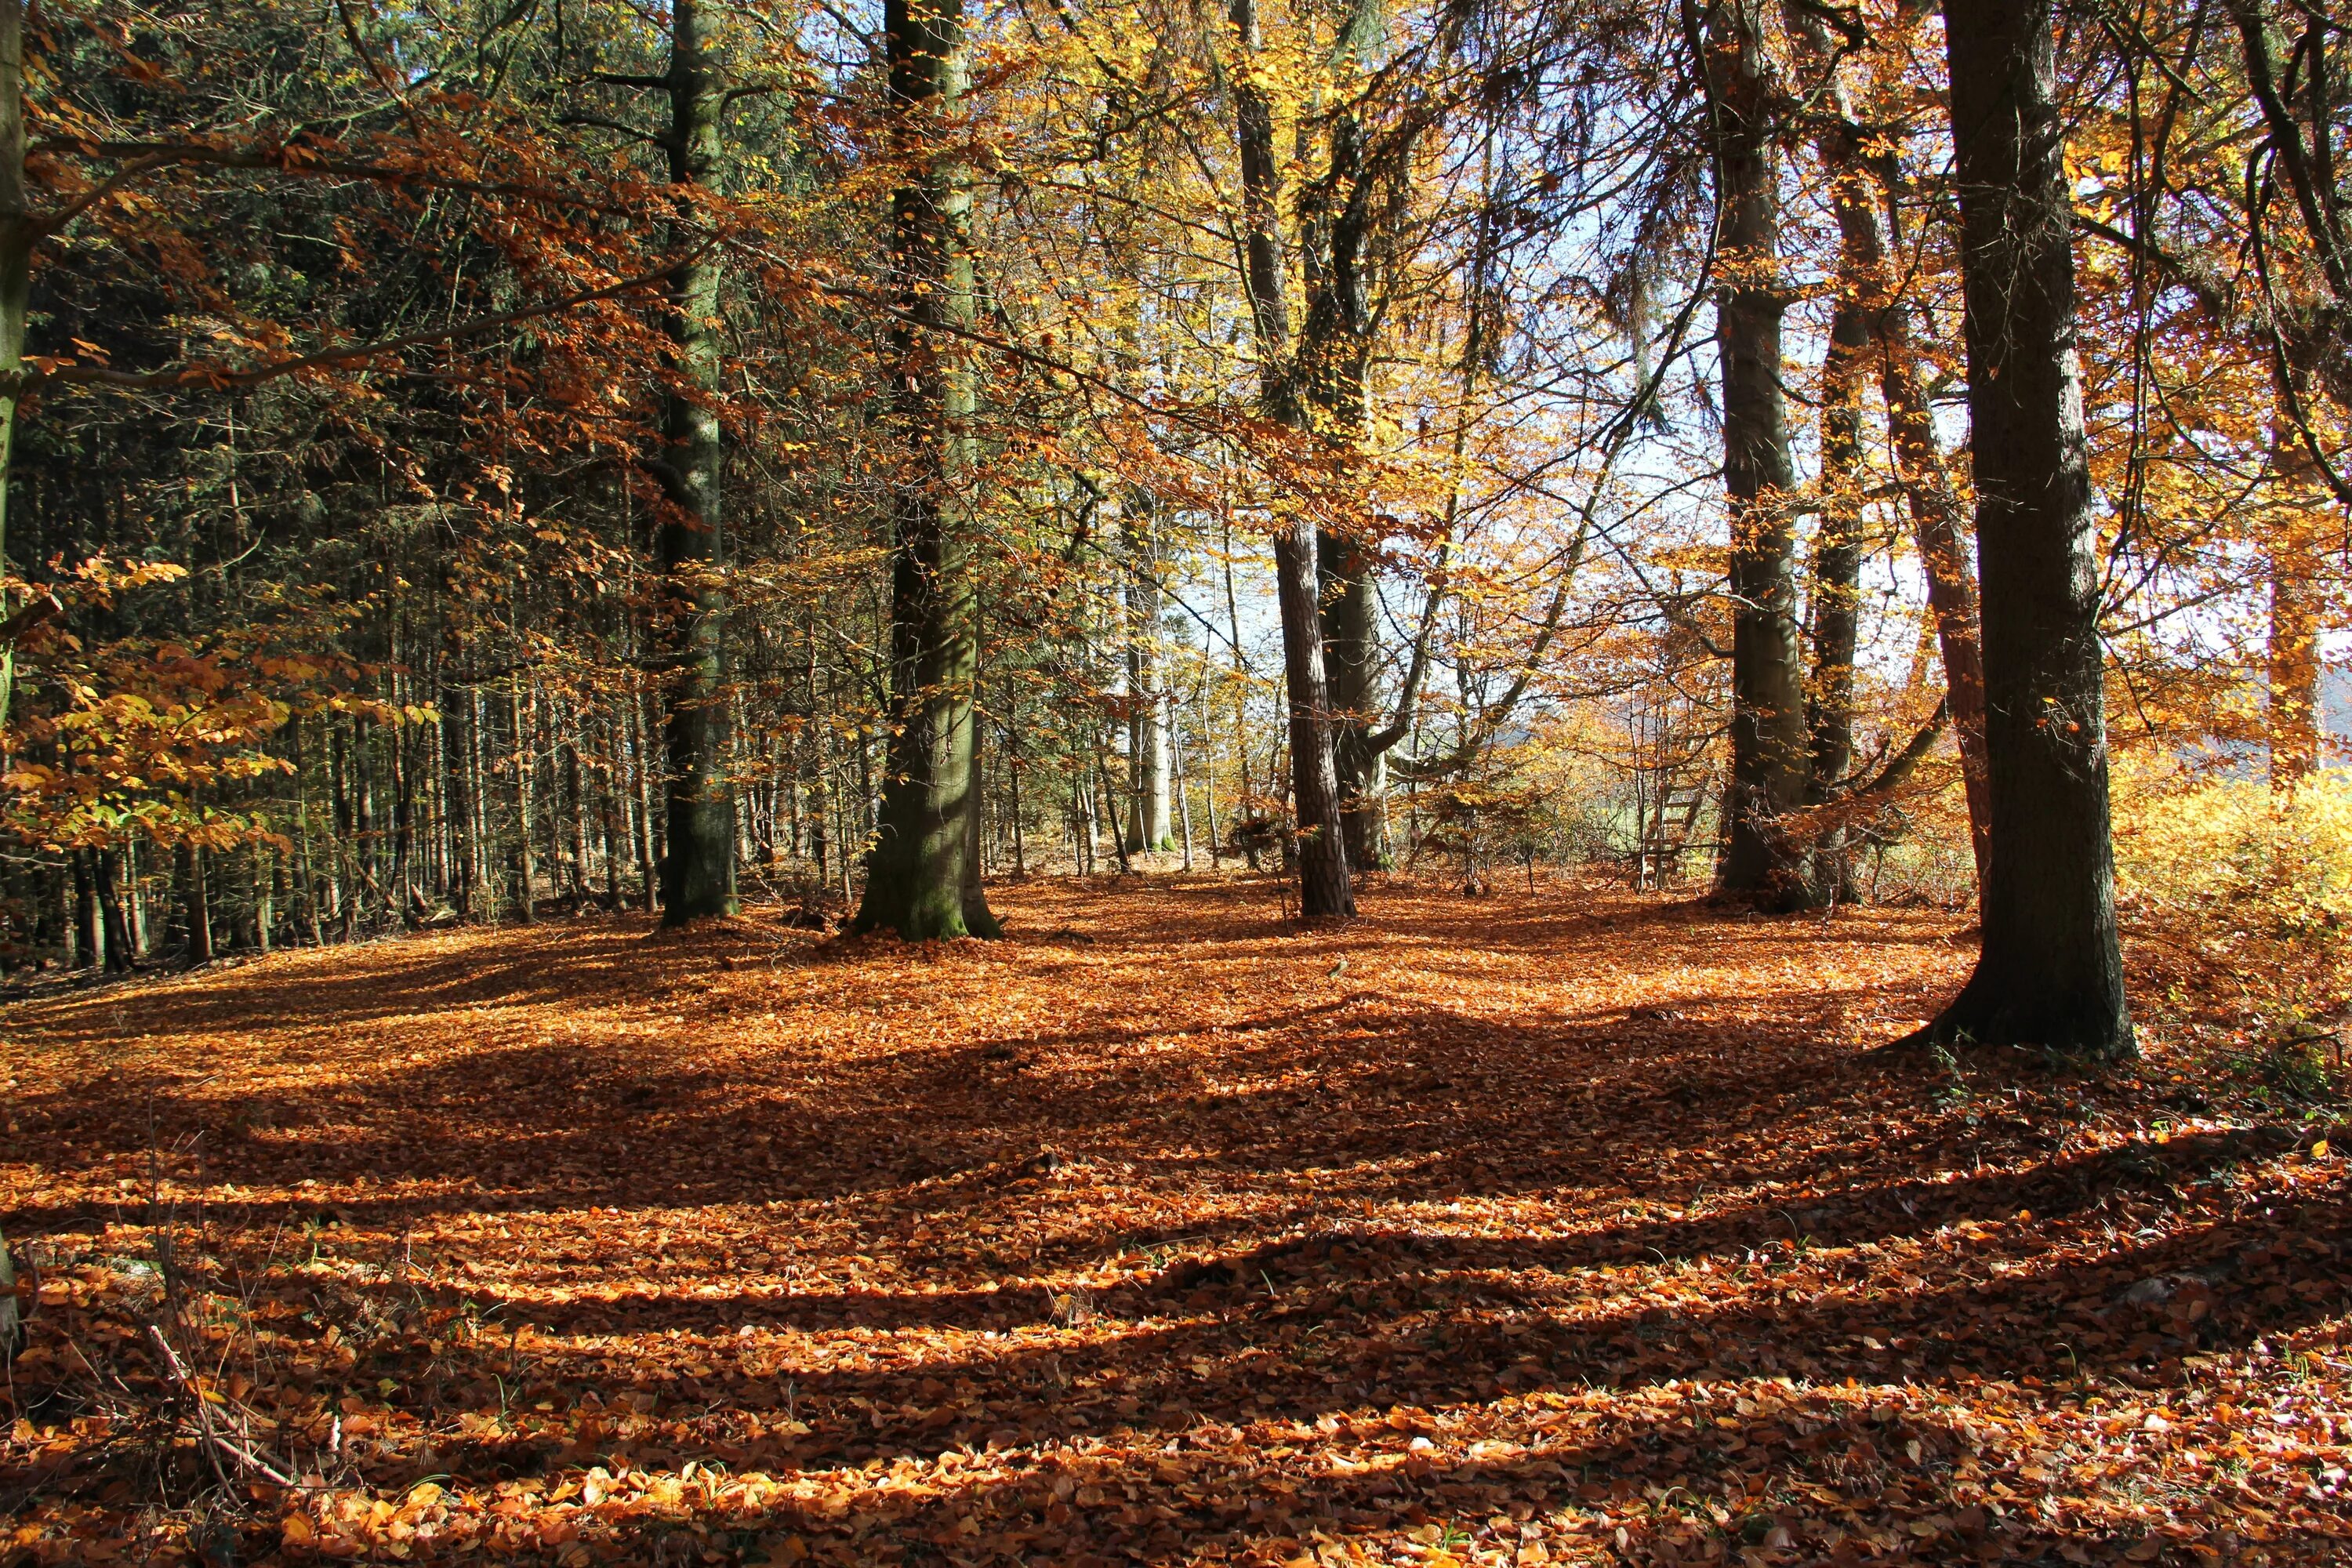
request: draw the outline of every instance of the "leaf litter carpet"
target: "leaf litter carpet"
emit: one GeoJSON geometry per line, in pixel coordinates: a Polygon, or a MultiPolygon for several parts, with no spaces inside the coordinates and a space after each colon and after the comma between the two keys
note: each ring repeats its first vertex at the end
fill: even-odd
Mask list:
{"type": "Polygon", "coordinates": [[[2142,1065],[2104,1077],[1876,1053],[1958,984],[1971,956],[1955,918],[1927,910],[1764,921],[1577,885],[1473,901],[1399,884],[1339,931],[1286,927],[1270,882],[1200,879],[1001,889],[1010,939],[913,948],[790,931],[758,914],[674,937],[633,916],[393,941],[18,1003],[5,1014],[7,1235],[30,1260],[27,1346],[11,1372],[0,1562],[1407,1563],[1949,1562],[2256,1563],[2352,1560],[2346,1501],[2346,1187],[2319,1112],[2244,1106],[2159,1037],[2142,1065]]]}

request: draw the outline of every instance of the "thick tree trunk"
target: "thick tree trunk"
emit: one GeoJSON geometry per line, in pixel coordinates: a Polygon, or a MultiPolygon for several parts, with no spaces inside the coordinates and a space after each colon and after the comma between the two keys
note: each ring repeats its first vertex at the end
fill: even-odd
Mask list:
{"type": "Polygon", "coordinates": [[[1706,7],[1703,47],[1713,119],[1710,140],[1718,205],[1718,249],[1723,278],[1717,300],[1717,344],[1722,378],[1725,481],[1730,513],[1729,589],[1733,603],[1731,763],[1727,842],[1719,875],[1722,892],[1771,910],[1801,909],[1818,899],[1807,847],[1791,839],[1784,819],[1808,797],[1811,777],[1790,507],[1794,486],[1782,376],[1782,320],[1787,303],[1778,265],[1780,217],[1772,82],[1765,50],[1759,0],[1716,0],[1706,7]]]}
{"type": "Polygon", "coordinates": [[[121,893],[122,852],[111,847],[98,850],[95,872],[95,890],[102,922],[106,970],[116,974],[132,971],[136,955],[135,942],[121,893]]]}
{"type": "Polygon", "coordinates": [[[1991,845],[1982,903],[1983,952],[1969,984],[1923,1035],[1937,1041],[2034,1046],[2099,1058],[2133,1051],[2114,901],[2096,550],[2076,338],[2072,217],[2058,107],[2052,0],[1948,0],[1945,12],[1958,195],[1984,625],[1991,845]]]}
{"type": "MultiPolygon", "coordinates": [[[[674,370],[679,381],[664,400],[665,450],[658,469],[667,502],[656,531],[656,563],[667,594],[670,677],[665,694],[667,841],[660,869],[664,925],[733,912],[737,907],[733,793],[726,773],[730,743],[725,659],[727,601],[721,512],[723,437],[716,405],[722,390],[718,260],[709,250],[699,250],[673,275],[668,312],[674,370]]],[[[669,173],[677,201],[687,210],[719,165],[723,84],[709,53],[702,0],[674,0],[671,16],[669,173]]],[[[680,223],[677,243],[685,243],[691,226],[680,223]]]]}
{"type": "Polygon", "coordinates": [[[899,312],[891,331],[901,470],[893,499],[891,733],[882,807],[856,930],[889,929],[909,941],[996,933],[981,889],[971,881],[973,817],[978,809],[975,692],[979,631],[969,544],[977,385],[957,333],[971,331],[976,320],[968,174],[944,140],[939,118],[955,106],[964,89],[965,45],[961,0],[888,0],[886,9],[893,143],[903,182],[894,195],[894,287],[899,312]]]}
{"type": "Polygon", "coordinates": [[[93,850],[77,847],[68,852],[71,878],[73,915],[72,928],[73,942],[72,967],[100,969],[104,958],[104,937],[96,894],[93,850]]]}
{"type": "MultiPolygon", "coordinates": [[[[1279,620],[1283,637],[1302,918],[1352,918],[1356,912],[1339,808],[1320,613],[1318,535],[1312,521],[1294,506],[1279,508],[1273,531],[1279,620]]],[[[1276,223],[1280,191],[1273,105],[1245,68],[1232,83],[1247,237],[1245,283],[1261,367],[1260,405],[1271,422],[1297,429],[1308,426],[1290,366],[1287,285],[1276,223]]],[[[1255,0],[1232,0],[1231,16],[1245,52],[1254,56],[1262,46],[1255,0]]]]}

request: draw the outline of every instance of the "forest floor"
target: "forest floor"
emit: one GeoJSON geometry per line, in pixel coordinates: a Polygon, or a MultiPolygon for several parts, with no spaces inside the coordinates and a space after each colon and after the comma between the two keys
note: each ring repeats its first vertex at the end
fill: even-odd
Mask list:
{"type": "Polygon", "coordinates": [[[1928,910],[1764,921],[1575,883],[1473,900],[1400,884],[1370,892],[1362,922],[1313,932],[1285,925],[1269,880],[1161,879],[996,889],[1009,939],[917,948],[785,930],[770,910],[672,937],[631,916],[387,941],[18,1002],[0,1016],[10,1108],[0,1193],[10,1239],[39,1264],[0,1479],[0,1561],[1255,1563],[1874,1561],[2244,1563],[2352,1560],[2347,1184],[2326,1093],[2294,1100],[2200,1027],[2151,1026],[2141,1063],[2100,1075],[1878,1051],[1952,991],[1971,960],[1963,918],[1928,910]]]}

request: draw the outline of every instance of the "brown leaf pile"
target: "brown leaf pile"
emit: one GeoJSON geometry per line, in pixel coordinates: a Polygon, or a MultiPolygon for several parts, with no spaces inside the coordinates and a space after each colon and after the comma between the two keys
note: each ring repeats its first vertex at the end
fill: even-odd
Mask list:
{"type": "Polygon", "coordinates": [[[0,1044],[13,1088],[4,1187],[10,1239],[39,1263],[27,1348],[14,1365],[1,1551],[15,1561],[1060,1563],[2007,1561],[2262,1563],[2348,1556],[2345,1184],[2323,1123],[2250,1108],[2160,1039],[2138,1069],[2101,1078],[1877,1053],[1966,973],[1953,918],[1922,911],[1757,921],[1580,886],[1475,901],[1392,886],[1345,931],[1284,927],[1271,884],[1202,880],[1006,890],[1009,940],[922,948],[824,939],[759,915],[670,938],[633,919],[390,942],[16,1005],[0,1044]],[[142,1334],[173,1310],[196,1366],[177,1396],[142,1334]]]}

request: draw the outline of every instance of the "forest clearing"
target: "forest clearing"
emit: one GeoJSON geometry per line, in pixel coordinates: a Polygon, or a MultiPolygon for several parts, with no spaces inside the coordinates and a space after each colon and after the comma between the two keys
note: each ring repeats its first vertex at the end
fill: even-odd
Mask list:
{"type": "Polygon", "coordinates": [[[1370,893],[1360,922],[1316,931],[1282,920],[1268,879],[1199,878],[998,889],[1008,935],[917,947],[783,929],[771,910],[670,935],[635,917],[404,938],[11,1005],[4,1036],[14,1099],[5,1202],[37,1276],[8,1454],[22,1561],[733,1563],[2331,1562],[2348,1552],[2343,1254],[2352,1237],[2333,1117],[2277,1096],[2211,1020],[2167,1019],[2131,1071],[2002,1070],[1879,1047],[1925,1017],[1971,960],[1965,918],[1929,909],[1764,921],[1600,886],[1552,883],[1476,900],[1401,882],[1370,893]],[[211,1463],[140,1335],[161,1322],[204,1387],[236,1487],[205,1513],[155,1509],[156,1489],[201,1496],[211,1463]]]}
{"type": "Polygon", "coordinates": [[[0,1566],[362,1563],[1286,1568],[1960,1563],[2254,1568],[2352,1562],[2352,9],[2319,0],[0,0],[0,1566]]]}

